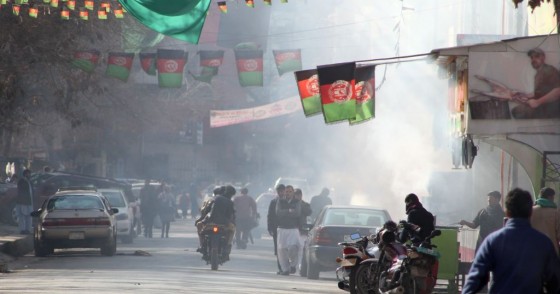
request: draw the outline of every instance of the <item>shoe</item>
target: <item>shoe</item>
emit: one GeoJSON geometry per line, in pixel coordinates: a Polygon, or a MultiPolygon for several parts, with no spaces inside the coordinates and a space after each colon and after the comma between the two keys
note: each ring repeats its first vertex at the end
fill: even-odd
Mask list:
{"type": "Polygon", "coordinates": [[[296,272],[296,267],[294,266],[290,268],[290,274],[295,274],[296,272]]]}
{"type": "Polygon", "coordinates": [[[279,271],[278,270],[277,275],[281,275],[288,276],[290,273],[287,271],[279,271]]]}

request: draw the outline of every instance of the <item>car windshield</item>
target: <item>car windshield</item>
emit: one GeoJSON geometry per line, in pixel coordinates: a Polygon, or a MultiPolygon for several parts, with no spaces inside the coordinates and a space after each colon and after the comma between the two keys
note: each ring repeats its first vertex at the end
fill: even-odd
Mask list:
{"type": "Polygon", "coordinates": [[[103,204],[100,198],[95,196],[85,195],[66,195],[62,196],[58,196],[50,199],[47,205],[47,209],[50,210],[77,209],[103,209],[103,204]]]}
{"type": "Polygon", "coordinates": [[[326,225],[342,225],[359,226],[376,227],[380,227],[387,221],[385,213],[381,210],[363,209],[328,209],[324,217],[323,224],[326,225]]]}
{"type": "Polygon", "coordinates": [[[126,204],[123,195],[120,191],[101,191],[101,192],[107,199],[112,207],[126,207],[126,204]]]}

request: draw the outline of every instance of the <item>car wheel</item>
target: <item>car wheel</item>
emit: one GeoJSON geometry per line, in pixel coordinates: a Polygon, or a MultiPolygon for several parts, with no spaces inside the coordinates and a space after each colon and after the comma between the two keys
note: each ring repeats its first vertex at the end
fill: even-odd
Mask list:
{"type": "Polygon", "coordinates": [[[302,277],[306,277],[307,275],[307,263],[305,250],[304,249],[303,253],[301,265],[300,270],[300,276],[302,277]]]}
{"type": "Polygon", "coordinates": [[[312,279],[314,280],[319,279],[319,271],[318,266],[317,266],[314,264],[309,256],[308,255],[306,260],[307,264],[307,279],[312,279]]]}
{"type": "Polygon", "coordinates": [[[100,248],[101,250],[101,254],[105,256],[113,256],[116,252],[116,237],[110,237],[104,246],[100,248]]]}
{"type": "Polygon", "coordinates": [[[53,253],[54,252],[54,248],[53,247],[48,245],[45,241],[37,240],[37,238],[34,242],[34,255],[37,257],[43,257],[53,253]]]}

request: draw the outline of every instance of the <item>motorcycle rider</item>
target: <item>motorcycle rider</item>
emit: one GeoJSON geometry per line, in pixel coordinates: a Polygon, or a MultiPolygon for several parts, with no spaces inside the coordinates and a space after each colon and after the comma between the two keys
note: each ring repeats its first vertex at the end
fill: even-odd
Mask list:
{"type": "MultiPolygon", "coordinates": [[[[197,231],[199,239],[199,243],[200,247],[196,251],[201,253],[206,254],[205,245],[205,239],[202,234],[205,224],[202,220],[206,218],[209,212],[211,211],[212,205],[216,197],[223,194],[225,190],[225,186],[214,187],[213,194],[207,199],[206,199],[202,205],[199,218],[195,222],[195,226],[197,227],[197,231]]],[[[203,259],[206,259],[207,256],[203,255],[203,259]]]]}
{"type": "Polygon", "coordinates": [[[406,215],[408,215],[407,222],[409,224],[400,223],[404,226],[399,237],[399,241],[403,243],[410,239],[414,243],[420,243],[429,236],[435,227],[434,216],[430,212],[426,210],[420,202],[418,196],[410,192],[405,198],[406,215]]]}
{"type": "MultiPolygon", "coordinates": [[[[236,193],[235,187],[227,185],[224,189],[222,194],[215,196],[211,204],[210,210],[199,222],[203,226],[201,231],[204,232],[206,226],[213,225],[221,225],[225,227],[227,244],[222,256],[223,260],[225,261],[229,260],[229,255],[231,251],[233,238],[235,231],[235,213],[233,201],[231,199],[236,193]]],[[[206,249],[205,238],[202,238],[202,248],[206,249]]],[[[201,250],[201,251],[206,252],[206,250],[201,250]]]]}

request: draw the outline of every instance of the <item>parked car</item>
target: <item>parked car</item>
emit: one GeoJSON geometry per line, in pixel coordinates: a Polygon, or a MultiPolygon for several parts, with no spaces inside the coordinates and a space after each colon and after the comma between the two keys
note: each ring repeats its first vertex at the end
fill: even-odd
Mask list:
{"type": "Polygon", "coordinates": [[[357,233],[364,237],[375,233],[387,221],[391,219],[387,210],[370,207],[354,206],[339,206],[327,205],[320,213],[311,228],[304,246],[300,275],[305,276],[309,279],[318,279],[321,271],[334,271],[337,267],[336,258],[341,255],[339,242],[352,242],[351,235],[357,233]]]}
{"type": "MultiPolygon", "coordinates": [[[[131,190],[131,185],[126,183],[107,178],[63,172],[53,172],[49,173],[33,173],[30,179],[33,188],[34,204],[34,209],[38,209],[42,203],[61,188],[70,187],[84,187],[107,188],[117,188],[122,189],[128,200],[132,201],[134,197],[131,190]]],[[[8,188],[3,197],[0,197],[0,215],[8,215],[5,221],[9,224],[17,225],[17,216],[15,208],[17,193],[17,185],[13,184],[8,188]]]]}
{"type": "Polygon", "coordinates": [[[32,212],[31,216],[38,218],[34,233],[34,244],[35,256],[39,257],[54,253],[55,248],[101,248],[101,255],[112,256],[116,253],[117,224],[114,215],[120,211],[116,208],[112,208],[107,198],[94,189],[81,188],[77,189],[62,189],[46,200],[38,210],[32,212]]]}
{"type": "Polygon", "coordinates": [[[117,222],[117,237],[124,243],[132,243],[135,236],[133,225],[134,216],[133,209],[121,189],[97,189],[101,194],[107,198],[111,206],[111,207],[119,209],[118,213],[114,215],[117,222]]]}

